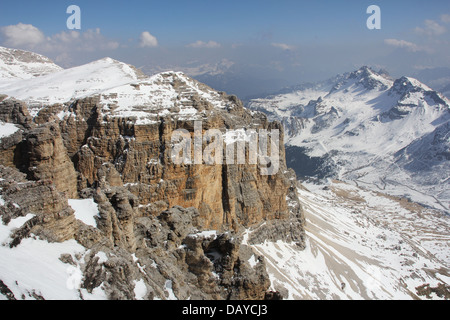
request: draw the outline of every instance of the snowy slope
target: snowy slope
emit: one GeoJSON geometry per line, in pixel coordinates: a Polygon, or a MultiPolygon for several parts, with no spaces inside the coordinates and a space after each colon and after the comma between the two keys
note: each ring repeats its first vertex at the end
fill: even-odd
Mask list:
{"type": "MultiPolygon", "coordinates": [[[[328,92],[321,90],[316,91],[317,99],[312,92],[303,90],[263,100],[250,101],[249,108],[266,112],[271,119],[281,120],[285,124],[287,145],[303,148],[309,157],[322,158],[326,168],[332,176],[348,181],[353,181],[400,196],[410,197],[429,206],[450,211],[450,198],[445,191],[449,186],[448,176],[449,158],[442,152],[433,157],[422,148],[422,155],[418,154],[417,145],[424,145],[421,141],[441,127],[439,145],[434,148],[444,149],[449,140],[447,123],[450,119],[449,100],[415,79],[403,77],[394,81],[384,74],[375,72],[369,68],[364,67],[356,71],[337,77],[333,80],[334,84],[328,92]],[[414,158],[420,158],[423,164],[419,171],[410,170],[413,166],[406,167],[414,158]],[[441,176],[442,181],[437,182],[436,176],[441,176]],[[310,96],[314,99],[306,102],[310,96]],[[283,99],[290,102],[283,103],[283,99]]],[[[295,161],[295,157],[287,160],[295,161]]]]}
{"type": "MultiPolygon", "coordinates": [[[[93,96],[99,96],[103,114],[118,117],[136,117],[139,124],[147,124],[171,113],[181,117],[190,116],[198,113],[197,109],[192,106],[192,98],[203,101],[206,108],[226,108],[222,94],[188,77],[183,72],[166,72],[148,77],[134,67],[110,58],[106,58],[81,66],[63,70],[47,75],[20,81],[0,83],[0,93],[27,102],[30,112],[34,117],[43,107],[54,104],[66,104],[66,112],[70,103],[77,99],[93,96]]],[[[63,117],[67,113],[63,113],[59,116],[63,117]]]]}
{"type": "Polygon", "coordinates": [[[0,47],[0,83],[5,82],[9,82],[17,80],[29,79],[53,73],[62,70],[62,68],[53,63],[50,59],[44,56],[34,53],[16,49],[12,49],[0,47]]]}
{"type": "Polygon", "coordinates": [[[148,124],[159,120],[160,116],[174,115],[180,119],[185,118],[192,118],[199,115],[198,106],[194,107],[192,99],[194,98],[200,101],[204,104],[204,108],[215,108],[224,109],[228,107],[221,94],[205,85],[190,78],[181,72],[164,72],[138,82],[131,83],[115,87],[101,92],[101,97],[100,102],[103,106],[102,113],[106,115],[110,115],[114,117],[133,117],[137,118],[137,124],[148,124]]]}
{"type": "MultiPolygon", "coordinates": [[[[330,181],[325,189],[320,185],[304,184],[310,189],[298,189],[299,195],[305,212],[307,240],[306,249],[302,251],[294,244],[279,241],[275,243],[268,242],[252,246],[255,253],[264,255],[267,266],[267,270],[270,276],[272,290],[276,290],[289,299],[427,299],[418,295],[416,288],[428,284],[432,287],[436,287],[440,284],[450,284],[449,270],[450,264],[450,228],[448,222],[448,217],[437,211],[426,209],[416,204],[336,181],[330,181]]],[[[430,298],[439,299],[435,294],[430,298]]]]}
{"type": "MultiPolygon", "coordinates": [[[[10,248],[8,244],[10,235],[13,230],[19,228],[35,215],[29,214],[25,217],[20,217],[10,221],[7,225],[0,223],[0,251],[1,261],[0,268],[1,280],[17,299],[28,300],[34,300],[43,298],[47,300],[69,300],[80,299],[80,291],[84,299],[105,300],[107,295],[99,288],[92,293],[88,293],[85,289],[79,290],[83,275],[80,265],[88,251],[74,240],[67,241],[60,243],[50,243],[46,241],[34,238],[25,238],[16,248],[10,248]],[[70,266],[60,260],[61,254],[79,255],[81,259],[76,261],[76,266],[70,266]]],[[[0,294],[0,300],[6,300],[6,296],[0,294]]]]}
{"type": "Polygon", "coordinates": [[[106,58],[81,66],[63,70],[46,75],[17,82],[4,83],[0,88],[0,93],[25,101],[36,112],[43,106],[52,104],[68,102],[75,99],[93,95],[112,88],[132,82],[138,81],[144,77],[138,70],[133,67],[110,58],[106,58]]]}

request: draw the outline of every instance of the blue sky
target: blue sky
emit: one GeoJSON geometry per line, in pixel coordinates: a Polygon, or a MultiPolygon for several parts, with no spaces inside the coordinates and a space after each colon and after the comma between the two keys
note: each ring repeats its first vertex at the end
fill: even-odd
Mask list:
{"type": "Polygon", "coordinates": [[[321,41],[364,40],[368,37],[376,38],[386,33],[393,34],[406,33],[427,19],[435,19],[444,13],[450,13],[450,1],[445,0],[415,1],[379,1],[369,0],[301,1],[233,0],[223,1],[209,0],[175,1],[141,1],[137,0],[121,1],[91,1],[73,0],[69,1],[10,1],[1,3],[0,20],[2,25],[12,25],[20,22],[34,25],[48,35],[55,34],[66,28],[66,8],[73,3],[82,9],[82,29],[91,29],[100,28],[104,35],[121,40],[138,37],[140,32],[147,30],[156,35],[163,45],[181,45],[203,38],[223,42],[248,41],[263,38],[264,34],[275,40],[296,43],[307,41],[321,41]],[[365,22],[368,16],[365,11],[370,4],[378,4],[382,10],[382,30],[377,33],[369,33],[365,26],[365,22]]]}
{"type": "Polygon", "coordinates": [[[56,1],[3,1],[0,5],[0,45],[35,51],[48,56],[64,67],[85,63],[91,60],[109,56],[141,67],[151,65],[153,69],[193,64],[231,62],[240,69],[258,73],[267,78],[289,78],[292,82],[330,76],[338,72],[349,71],[361,64],[367,64],[388,69],[393,74],[405,74],[424,67],[450,66],[450,1],[446,0],[394,0],[384,1],[369,0],[297,1],[240,0],[142,1],[135,0],[121,1],[106,1],[62,0],[56,1]],[[73,3],[81,8],[81,30],[73,31],[67,29],[66,21],[69,16],[65,9],[73,3]],[[381,30],[367,30],[367,7],[374,4],[381,8],[381,30]]]}

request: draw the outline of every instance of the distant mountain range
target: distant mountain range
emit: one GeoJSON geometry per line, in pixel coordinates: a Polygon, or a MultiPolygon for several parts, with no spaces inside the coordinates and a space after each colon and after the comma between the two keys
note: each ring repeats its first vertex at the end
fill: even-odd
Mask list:
{"type": "MultiPolygon", "coordinates": [[[[192,61],[188,63],[176,65],[145,65],[139,68],[146,74],[151,75],[167,71],[180,71],[197,80],[208,85],[217,90],[236,95],[242,100],[247,101],[269,95],[284,93],[288,93],[299,90],[309,85],[305,82],[297,86],[298,80],[292,80],[297,78],[292,75],[287,79],[285,76],[277,75],[277,71],[270,67],[261,65],[253,66],[247,65],[228,59],[222,59],[214,62],[192,61]]],[[[420,81],[424,84],[450,98],[450,68],[444,67],[426,67],[409,73],[412,77],[420,81]]],[[[388,74],[383,69],[378,72],[382,74],[388,74]]],[[[318,83],[308,83],[314,85],[318,83]]]]}
{"type": "Polygon", "coordinates": [[[266,113],[271,120],[279,120],[284,124],[286,132],[287,156],[288,164],[295,169],[299,175],[320,178],[331,177],[348,181],[392,194],[409,198],[423,204],[449,212],[450,198],[449,178],[450,166],[450,132],[449,127],[450,113],[449,100],[442,94],[433,90],[414,78],[406,77],[391,79],[386,72],[377,72],[367,67],[363,67],[358,70],[340,75],[323,82],[300,86],[289,91],[249,101],[248,108],[266,113]]]}

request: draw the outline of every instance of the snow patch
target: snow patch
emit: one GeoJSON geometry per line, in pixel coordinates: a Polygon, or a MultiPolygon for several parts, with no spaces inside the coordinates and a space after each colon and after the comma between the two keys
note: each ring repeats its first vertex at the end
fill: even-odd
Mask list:
{"type": "Polygon", "coordinates": [[[144,300],[147,294],[147,288],[143,279],[141,279],[138,281],[134,280],[134,284],[135,286],[134,291],[136,301],[137,300],[144,300]]]}
{"type": "Polygon", "coordinates": [[[165,285],[165,289],[168,294],[168,296],[167,300],[178,300],[174,293],[172,285],[173,284],[171,280],[166,280],[165,285]]]}
{"type": "Polygon", "coordinates": [[[94,226],[92,227],[97,227],[97,222],[95,217],[100,217],[99,213],[98,206],[93,199],[85,199],[81,200],[77,199],[69,199],[69,204],[75,212],[76,219],[81,221],[87,225],[94,226]]]}
{"type": "Polygon", "coordinates": [[[195,238],[212,238],[216,239],[217,235],[217,231],[215,230],[207,230],[209,231],[204,231],[193,234],[189,234],[188,237],[195,238]]]}
{"type": "Polygon", "coordinates": [[[15,133],[20,129],[13,124],[9,123],[5,123],[1,121],[0,122],[0,140],[3,138],[10,136],[15,133]]]}

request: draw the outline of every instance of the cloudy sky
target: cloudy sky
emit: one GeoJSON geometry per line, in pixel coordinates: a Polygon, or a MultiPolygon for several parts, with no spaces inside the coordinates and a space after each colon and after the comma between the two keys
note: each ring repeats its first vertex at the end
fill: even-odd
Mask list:
{"type": "Polygon", "coordinates": [[[107,56],[141,67],[148,73],[173,67],[198,72],[199,66],[208,71],[208,65],[252,74],[261,79],[280,79],[280,85],[319,80],[366,65],[387,70],[394,76],[409,75],[420,69],[431,67],[450,67],[450,1],[446,0],[401,0],[377,1],[373,0],[293,1],[241,0],[141,1],[137,0],[119,1],[107,1],[61,0],[57,1],[3,1],[0,5],[0,45],[34,51],[48,56],[61,66],[68,67],[85,63],[107,56]],[[370,15],[366,12],[368,7],[374,4],[381,8],[381,30],[368,30],[366,22],[370,15]],[[71,30],[67,29],[67,20],[71,15],[66,12],[69,5],[77,5],[81,10],[81,30],[71,30]]]}

